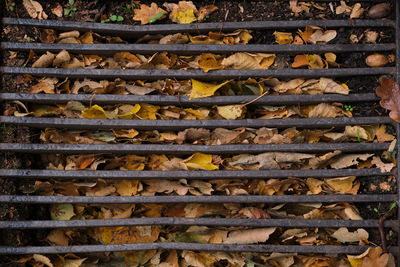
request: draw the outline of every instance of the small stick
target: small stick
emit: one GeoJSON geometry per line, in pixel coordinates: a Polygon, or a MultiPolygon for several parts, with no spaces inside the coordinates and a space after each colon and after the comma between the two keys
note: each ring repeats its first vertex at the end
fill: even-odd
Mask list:
{"type": "Polygon", "coordinates": [[[392,210],[383,215],[379,220],[379,230],[381,241],[383,253],[387,253],[388,252],[387,247],[383,224],[386,219],[390,216],[391,216],[393,212],[397,210],[398,209],[392,209],[392,210]]]}
{"type": "Polygon", "coordinates": [[[244,104],[241,105],[244,106],[245,106],[250,104],[256,101],[264,96],[268,93],[268,90],[266,91],[262,94],[254,99],[244,104]]]}
{"type": "Polygon", "coordinates": [[[101,8],[99,12],[95,15],[94,20],[95,22],[100,20],[102,14],[105,12],[106,8],[107,5],[105,3],[101,8]]]}

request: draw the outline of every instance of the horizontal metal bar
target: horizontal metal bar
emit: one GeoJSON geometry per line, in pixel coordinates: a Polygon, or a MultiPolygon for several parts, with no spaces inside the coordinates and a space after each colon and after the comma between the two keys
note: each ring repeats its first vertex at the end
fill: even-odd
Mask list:
{"type": "Polygon", "coordinates": [[[354,52],[376,52],[391,51],[395,50],[395,43],[379,44],[338,44],[316,45],[280,45],[274,44],[270,45],[266,44],[227,45],[219,45],[215,44],[211,45],[187,44],[97,44],[59,44],[37,43],[2,42],[0,45],[0,49],[16,51],[28,51],[32,50],[36,52],[41,53],[48,51],[55,53],[65,50],[71,53],[105,55],[109,56],[118,52],[129,51],[140,54],[152,54],[165,51],[171,53],[182,55],[189,55],[205,53],[217,53],[221,54],[239,52],[262,53],[316,53],[331,52],[335,53],[354,52]]]}
{"type": "Polygon", "coordinates": [[[96,179],[100,178],[105,179],[172,179],[170,180],[185,179],[193,180],[196,179],[204,180],[219,179],[255,179],[276,178],[299,177],[297,178],[320,177],[328,178],[326,177],[357,176],[372,176],[376,175],[387,176],[394,175],[398,169],[394,169],[390,172],[382,172],[375,167],[370,169],[340,169],[296,170],[260,170],[254,171],[250,170],[242,171],[239,170],[235,171],[222,170],[214,171],[123,171],[115,170],[111,171],[75,170],[46,170],[24,169],[0,169],[0,177],[7,178],[42,179],[96,179]]]}
{"type": "Polygon", "coordinates": [[[282,119],[253,119],[231,120],[130,120],[88,119],[48,118],[23,117],[5,116],[0,116],[0,123],[41,128],[62,128],[86,130],[87,129],[126,129],[133,128],[137,130],[161,130],[165,131],[172,130],[182,130],[188,128],[234,128],[245,127],[256,128],[265,127],[286,128],[290,127],[307,128],[322,128],[339,127],[349,125],[382,124],[391,124],[394,122],[388,117],[359,117],[349,118],[345,117],[339,118],[282,119]]]}
{"type": "Polygon", "coordinates": [[[339,150],[343,152],[360,152],[383,151],[389,149],[390,143],[340,143],[286,144],[239,144],[217,145],[188,145],[166,144],[35,144],[13,143],[0,143],[0,151],[6,152],[25,153],[30,153],[79,154],[87,154],[98,153],[105,154],[109,153],[128,154],[161,154],[184,155],[199,152],[213,154],[228,154],[251,153],[276,152],[323,152],[339,150]]]}
{"type": "MultiPolygon", "coordinates": [[[[149,95],[144,96],[134,95],[120,95],[106,94],[102,95],[80,94],[41,94],[19,93],[0,93],[0,101],[11,101],[18,100],[27,103],[53,104],[58,103],[64,103],[68,101],[78,101],[84,103],[109,104],[119,104],[123,103],[128,104],[144,103],[156,105],[178,105],[187,106],[191,105],[208,106],[218,105],[245,104],[257,98],[259,96],[246,95],[248,96],[220,96],[201,98],[196,98],[189,100],[188,96],[149,95]]],[[[352,94],[348,95],[334,94],[308,95],[266,95],[251,103],[253,105],[279,105],[318,104],[324,102],[338,102],[342,103],[355,102],[359,102],[378,101],[379,99],[375,93],[364,93],[360,94],[352,94]]]]}
{"type": "MultiPolygon", "coordinates": [[[[22,221],[0,221],[0,229],[39,229],[62,228],[69,228],[104,227],[127,226],[163,225],[190,226],[196,225],[213,226],[233,226],[260,227],[330,227],[334,228],[339,227],[347,227],[378,228],[378,220],[325,220],[303,219],[252,219],[230,218],[190,218],[168,217],[155,217],[151,218],[139,218],[117,219],[101,219],[79,220],[44,220],[22,221]]],[[[389,220],[384,223],[384,227],[390,227],[394,228],[398,225],[398,221],[393,220],[389,220]]]]}
{"type": "Polygon", "coordinates": [[[282,78],[298,77],[307,78],[312,78],[324,76],[329,77],[361,76],[372,75],[380,75],[384,74],[391,75],[395,74],[395,67],[359,68],[314,69],[282,69],[252,70],[234,70],[230,69],[224,70],[218,70],[207,72],[195,69],[181,70],[159,70],[153,69],[149,70],[135,69],[84,69],[80,68],[74,69],[44,68],[6,67],[0,67],[0,74],[5,74],[16,75],[27,74],[36,76],[57,77],[82,78],[113,79],[118,78],[126,80],[155,80],[167,78],[184,79],[196,79],[211,80],[232,79],[259,78],[271,77],[282,78]]]}
{"type": "MultiPolygon", "coordinates": [[[[61,246],[39,246],[17,247],[0,247],[0,254],[58,254],[75,253],[73,254],[86,253],[113,252],[133,251],[154,250],[164,249],[162,250],[182,250],[205,251],[249,252],[267,253],[269,252],[284,253],[302,253],[325,254],[362,254],[367,248],[367,246],[345,246],[325,245],[315,246],[293,245],[258,245],[236,244],[209,244],[199,243],[159,242],[157,243],[135,243],[125,244],[103,245],[83,245],[61,246]]],[[[389,247],[388,250],[391,253],[396,253],[399,247],[389,247]]]]}
{"type": "Polygon", "coordinates": [[[226,196],[219,195],[207,196],[194,196],[190,195],[180,196],[108,196],[104,197],[88,196],[36,196],[14,195],[0,195],[0,203],[13,203],[36,204],[56,204],[60,203],[81,204],[137,204],[162,203],[167,204],[190,203],[277,203],[305,203],[322,202],[326,203],[345,202],[363,203],[364,202],[391,202],[396,201],[397,194],[361,195],[337,195],[331,194],[329,195],[273,195],[269,196],[265,195],[248,195],[226,196]]]}
{"type": "Polygon", "coordinates": [[[104,34],[113,35],[117,35],[121,37],[136,37],[148,34],[171,34],[179,32],[186,33],[193,33],[215,31],[229,32],[239,29],[259,30],[272,29],[296,29],[308,26],[331,27],[395,27],[395,22],[391,20],[301,20],[295,20],[291,21],[287,20],[277,21],[254,21],[214,23],[173,24],[141,25],[112,24],[81,22],[50,20],[22,19],[14,18],[2,18],[2,25],[30,26],[44,28],[49,28],[64,31],[77,30],[83,32],[91,31],[104,34]]]}

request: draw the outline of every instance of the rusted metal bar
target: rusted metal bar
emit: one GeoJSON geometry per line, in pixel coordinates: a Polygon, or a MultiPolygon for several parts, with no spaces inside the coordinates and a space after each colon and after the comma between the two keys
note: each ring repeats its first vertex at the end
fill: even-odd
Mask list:
{"type": "Polygon", "coordinates": [[[377,168],[369,169],[341,169],[337,170],[333,169],[303,170],[262,170],[254,171],[250,170],[242,171],[230,171],[226,170],[210,171],[126,171],[114,170],[110,171],[96,170],[47,170],[25,169],[0,169],[0,177],[7,178],[32,179],[96,179],[100,178],[105,179],[167,179],[171,180],[186,179],[208,180],[217,179],[255,179],[276,178],[299,177],[297,178],[320,177],[328,178],[346,176],[370,176],[377,175],[386,176],[395,175],[398,169],[394,169],[390,172],[382,172],[377,168]]]}
{"type": "Polygon", "coordinates": [[[209,45],[187,44],[96,44],[61,44],[33,43],[1,42],[0,49],[15,51],[34,51],[38,53],[43,53],[47,51],[55,53],[65,50],[71,53],[80,54],[94,54],[111,56],[118,52],[131,51],[140,54],[152,54],[163,51],[180,55],[189,55],[205,53],[211,53],[222,54],[239,52],[260,53],[282,53],[286,54],[307,53],[320,53],[331,52],[335,53],[356,52],[377,52],[394,51],[396,47],[394,43],[380,44],[348,44],[304,45],[279,45],[257,44],[235,45],[209,45]]]}
{"type": "Polygon", "coordinates": [[[56,204],[60,203],[81,204],[92,204],[96,203],[101,204],[136,204],[163,203],[167,204],[190,203],[271,203],[305,203],[322,202],[326,203],[345,202],[363,203],[368,202],[389,202],[396,201],[398,195],[394,194],[366,195],[331,195],[273,195],[269,196],[263,195],[248,195],[226,196],[217,195],[207,196],[193,196],[189,195],[181,196],[108,196],[104,197],[88,196],[33,196],[11,195],[0,195],[0,203],[14,203],[37,204],[56,204]]]}
{"type": "Polygon", "coordinates": [[[388,117],[362,117],[346,118],[348,117],[336,118],[282,119],[253,119],[231,120],[126,120],[92,119],[44,118],[24,117],[4,116],[0,116],[0,123],[42,128],[58,128],[86,130],[101,129],[128,129],[133,128],[137,130],[161,130],[165,131],[172,130],[182,130],[188,128],[206,128],[210,129],[219,128],[228,128],[230,129],[242,127],[257,128],[265,127],[284,128],[294,127],[303,128],[322,128],[339,127],[349,125],[382,124],[391,124],[394,122],[388,117]]]}
{"type": "MultiPolygon", "coordinates": [[[[64,103],[70,101],[78,101],[83,103],[110,104],[129,104],[144,103],[156,105],[174,105],[191,106],[195,105],[202,106],[226,105],[235,104],[243,104],[248,103],[258,97],[254,95],[238,96],[219,96],[203,98],[194,98],[190,100],[188,96],[149,95],[144,96],[136,95],[121,95],[105,94],[101,95],[83,94],[41,94],[19,93],[0,93],[0,101],[10,101],[19,100],[25,103],[48,104],[55,104],[64,103]]],[[[373,93],[364,93],[360,94],[352,94],[348,95],[334,94],[308,95],[265,95],[249,105],[282,105],[315,104],[331,102],[349,103],[360,102],[378,101],[380,99],[373,93]]]]}
{"type": "Polygon", "coordinates": [[[149,70],[135,69],[84,69],[80,68],[74,69],[42,68],[16,67],[0,67],[0,73],[4,75],[6,74],[15,75],[27,74],[36,76],[55,77],[83,78],[110,79],[120,78],[126,80],[157,80],[166,78],[185,79],[197,79],[210,80],[233,79],[260,78],[270,77],[283,78],[292,78],[299,77],[304,78],[329,77],[363,76],[368,75],[382,75],[384,74],[391,75],[395,74],[395,67],[358,68],[317,69],[282,69],[252,70],[216,70],[208,72],[201,70],[194,69],[184,70],[163,70],[153,69],[149,70]]]}
{"type": "Polygon", "coordinates": [[[227,154],[250,153],[277,152],[325,152],[339,150],[343,152],[361,152],[384,151],[389,148],[390,143],[340,143],[286,144],[238,144],[216,145],[188,145],[166,144],[32,144],[10,143],[0,143],[0,151],[6,152],[27,153],[25,154],[33,153],[76,154],[110,153],[127,154],[162,154],[183,155],[192,154],[197,152],[213,154],[227,154]]]}
{"type": "MultiPolygon", "coordinates": [[[[161,225],[191,226],[196,225],[201,225],[213,227],[218,226],[228,226],[232,227],[236,226],[257,227],[303,227],[307,228],[314,227],[328,227],[337,228],[339,227],[376,228],[378,224],[378,220],[325,220],[303,219],[251,219],[229,218],[189,218],[167,217],[155,217],[153,218],[139,218],[117,219],[101,219],[79,220],[43,220],[21,221],[0,221],[0,229],[39,229],[62,228],[72,228],[103,227],[130,226],[161,225]]],[[[394,228],[398,227],[398,221],[394,220],[389,220],[384,222],[384,226],[394,228]]]]}

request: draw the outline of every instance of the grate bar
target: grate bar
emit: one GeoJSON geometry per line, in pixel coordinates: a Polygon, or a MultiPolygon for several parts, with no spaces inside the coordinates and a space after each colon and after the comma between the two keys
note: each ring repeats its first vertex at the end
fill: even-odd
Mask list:
{"type": "MultiPolygon", "coordinates": [[[[83,245],[61,246],[38,246],[16,247],[0,247],[0,254],[55,254],[78,253],[114,252],[131,251],[156,250],[162,249],[167,250],[216,251],[239,252],[254,252],[265,253],[269,252],[284,253],[302,253],[325,254],[362,254],[367,248],[367,246],[355,246],[351,245],[347,246],[323,245],[317,246],[287,245],[258,245],[236,244],[209,244],[195,243],[173,242],[159,242],[157,243],[133,243],[125,244],[103,245],[83,245]]],[[[389,253],[397,252],[398,247],[392,247],[388,248],[389,253]]]]}
{"type": "Polygon", "coordinates": [[[41,53],[49,51],[54,53],[66,50],[71,53],[106,55],[113,55],[118,52],[131,51],[140,54],[153,54],[157,52],[164,52],[173,53],[181,55],[187,55],[200,54],[205,52],[210,53],[218,53],[222,54],[239,52],[260,53],[289,53],[293,54],[298,53],[317,53],[332,52],[336,53],[353,52],[373,52],[395,51],[395,43],[381,44],[355,44],[309,45],[271,45],[257,44],[235,45],[216,45],[178,44],[87,44],[57,44],[35,43],[1,42],[0,49],[16,51],[28,51],[32,50],[41,53]]]}
{"type": "Polygon", "coordinates": [[[56,204],[60,203],[81,204],[92,204],[96,203],[101,204],[139,204],[160,203],[169,204],[192,203],[280,203],[304,203],[323,202],[327,203],[342,202],[352,202],[356,203],[369,202],[391,202],[396,201],[397,194],[381,194],[379,195],[273,195],[269,196],[263,195],[248,195],[226,196],[217,195],[209,196],[193,196],[189,195],[181,196],[108,196],[104,197],[88,196],[31,196],[9,195],[0,195],[0,203],[14,203],[37,204],[56,204]]]}
{"type": "Polygon", "coordinates": [[[338,150],[345,152],[359,152],[384,151],[389,148],[390,143],[340,143],[286,144],[239,144],[217,145],[191,145],[161,144],[33,144],[11,143],[0,143],[0,151],[6,152],[25,153],[34,153],[75,154],[109,153],[130,154],[161,154],[184,155],[199,152],[206,153],[227,154],[250,153],[277,152],[324,152],[338,150]]]}
{"type": "MultiPolygon", "coordinates": [[[[20,93],[0,93],[0,100],[5,101],[11,101],[18,100],[27,103],[52,104],[59,103],[64,103],[68,101],[77,101],[85,103],[110,104],[122,104],[120,103],[130,104],[143,103],[157,105],[178,105],[187,106],[191,105],[208,106],[219,105],[244,104],[254,100],[257,96],[248,95],[246,96],[219,96],[204,98],[196,98],[189,100],[188,96],[149,95],[144,96],[136,95],[120,95],[106,94],[102,95],[80,94],[42,94],[20,93]]],[[[257,105],[280,105],[285,104],[289,105],[308,104],[318,104],[324,102],[341,102],[339,103],[379,101],[379,98],[373,93],[367,93],[363,94],[352,94],[348,95],[334,94],[308,95],[301,95],[301,99],[298,95],[266,95],[250,104],[257,105]]]]}
{"type": "MultiPolygon", "coordinates": [[[[196,225],[213,226],[235,226],[258,227],[303,227],[307,228],[314,227],[330,227],[334,228],[339,227],[378,228],[378,220],[326,220],[304,219],[250,219],[228,218],[189,218],[167,217],[154,217],[152,218],[140,218],[118,219],[102,219],[80,220],[61,220],[57,221],[51,220],[19,221],[0,221],[0,229],[39,229],[62,228],[72,228],[103,227],[130,226],[163,225],[190,226],[196,225]]],[[[398,231],[398,221],[392,220],[387,220],[383,226],[390,227],[398,231]]]]}
{"type": "Polygon", "coordinates": [[[258,78],[270,77],[283,78],[296,77],[307,78],[324,77],[322,76],[333,77],[358,76],[373,75],[382,75],[384,74],[391,75],[395,74],[395,67],[359,68],[318,69],[278,69],[256,70],[218,70],[207,72],[192,69],[186,70],[161,70],[153,69],[149,70],[135,69],[84,69],[80,68],[74,69],[43,68],[15,67],[0,67],[0,73],[4,75],[8,74],[15,75],[27,74],[36,76],[57,77],[82,78],[88,77],[102,79],[113,79],[118,78],[126,80],[157,80],[166,78],[185,79],[197,79],[210,80],[233,79],[258,78]]]}
{"type": "Polygon", "coordinates": [[[2,18],[2,25],[28,26],[32,27],[49,28],[64,31],[77,30],[82,32],[93,31],[99,33],[113,35],[117,35],[121,37],[136,37],[148,34],[171,34],[180,32],[189,33],[203,33],[211,31],[219,31],[228,32],[240,29],[258,30],[273,29],[296,29],[308,26],[331,27],[347,27],[351,28],[356,27],[395,27],[395,22],[391,20],[296,20],[290,21],[286,20],[280,21],[256,21],[213,23],[177,24],[140,25],[112,24],[84,22],[63,21],[51,20],[21,19],[15,18],[2,18]]]}
{"type": "Polygon", "coordinates": [[[369,169],[341,169],[337,170],[333,169],[303,170],[262,170],[254,171],[250,170],[242,171],[239,170],[235,171],[222,170],[214,171],[126,171],[114,170],[110,171],[76,170],[71,171],[59,170],[46,170],[24,169],[0,169],[0,177],[7,178],[36,179],[96,179],[100,178],[105,179],[169,179],[171,180],[186,179],[192,180],[196,179],[201,180],[224,179],[256,179],[296,177],[300,178],[317,177],[329,178],[345,176],[372,176],[376,175],[385,176],[395,175],[397,169],[394,169],[390,172],[380,172],[382,170],[375,168],[369,169]]]}
{"type": "Polygon", "coordinates": [[[172,130],[183,130],[187,128],[207,128],[211,129],[216,128],[238,128],[242,127],[257,128],[265,127],[284,128],[292,127],[307,128],[322,128],[339,127],[349,125],[384,124],[393,124],[393,121],[388,117],[361,117],[349,118],[345,117],[339,118],[306,118],[294,119],[253,119],[231,120],[127,120],[89,119],[47,118],[0,116],[0,123],[42,128],[76,128],[81,130],[86,129],[123,129],[134,128],[137,130],[153,130],[157,129],[165,131],[172,130]]]}

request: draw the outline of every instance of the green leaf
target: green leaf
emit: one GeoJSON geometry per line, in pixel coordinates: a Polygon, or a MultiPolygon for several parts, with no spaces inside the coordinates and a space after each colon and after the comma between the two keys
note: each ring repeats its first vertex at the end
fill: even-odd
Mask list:
{"type": "Polygon", "coordinates": [[[69,9],[64,9],[64,14],[65,16],[69,14],[71,10],[69,9]]]}
{"type": "Polygon", "coordinates": [[[118,22],[121,22],[125,19],[121,16],[118,16],[117,19],[118,22]]]}
{"type": "Polygon", "coordinates": [[[69,0],[68,3],[68,4],[72,6],[73,4],[74,6],[75,0],[69,0]]]}
{"type": "Polygon", "coordinates": [[[117,20],[117,16],[116,15],[112,15],[111,17],[110,15],[110,20],[112,21],[116,21],[117,20]]]}
{"type": "Polygon", "coordinates": [[[389,211],[393,210],[396,206],[397,205],[396,202],[393,202],[391,205],[390,209],[389,210],[389,211]]]}
{"type": "Polygon", "coordinates": [[[59,205],[54,205],[52,206],[50,211],[52,220],[69,220],[75,215],[73,205],[71,204],[57,204],[59,205]]]}

